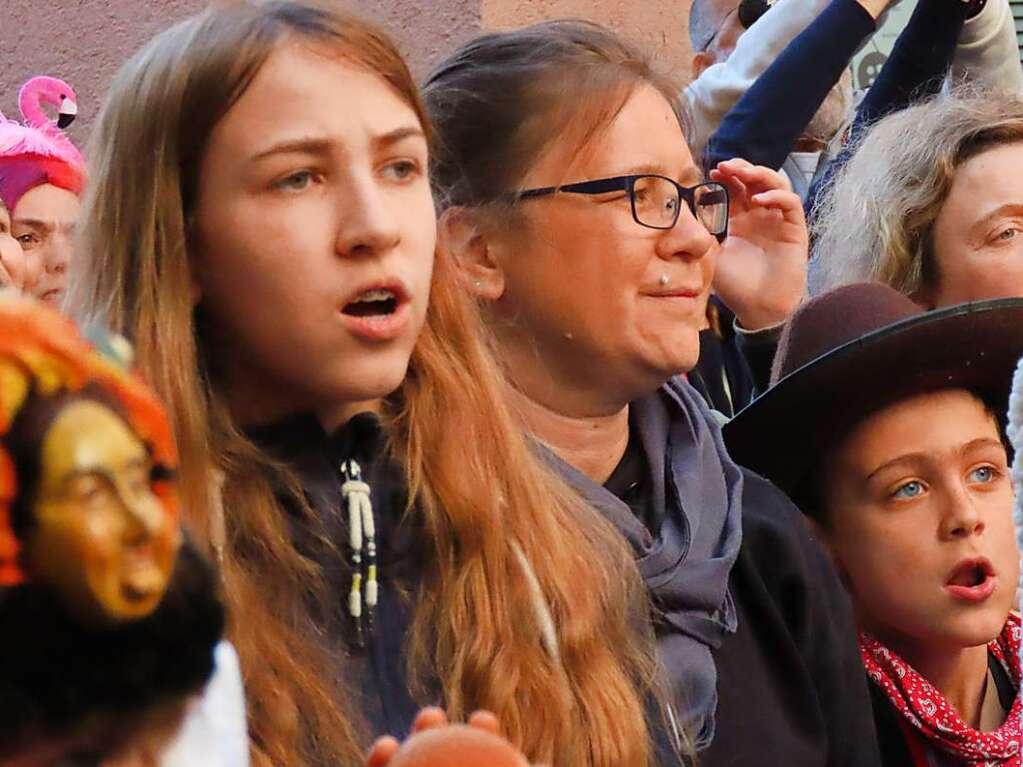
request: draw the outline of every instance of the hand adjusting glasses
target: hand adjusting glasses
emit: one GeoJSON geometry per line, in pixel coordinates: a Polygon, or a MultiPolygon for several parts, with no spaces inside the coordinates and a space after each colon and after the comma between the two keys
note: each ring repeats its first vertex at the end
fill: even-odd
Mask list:
{"type": "Polygon", "coordinates": [[[685,200],[691,213],[721,243],[727,235],[729,207],[728,191],[723,185],[715,182],[706,182],[690,187],[684,187],[668,177],[650,174],[622,176],[521,191],[506,195],[512,202],[562,193],[601,195],[616,191],[625,191],[630,195],[633,219],[644,227],[662,230],[672,229],[677,223],[681,209],[680,201],[685,200]]]}

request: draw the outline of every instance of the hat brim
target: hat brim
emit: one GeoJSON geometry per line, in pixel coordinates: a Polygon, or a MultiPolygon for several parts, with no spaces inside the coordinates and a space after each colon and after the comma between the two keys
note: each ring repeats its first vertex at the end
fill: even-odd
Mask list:
{"type": "Polygon", "coordinates": [[[766,477],[790,495],[794,495],[804,482],[807,474],[853,426],[871,413],[914,395],[947,388],[973,389],[1007,406],[1013,372],[1023,353],[1023,297],[969,303],[924,313],[887,326],[834,349],[787,375],[734,417],[723,429],[728,452],[736,462],[766,477]]]}

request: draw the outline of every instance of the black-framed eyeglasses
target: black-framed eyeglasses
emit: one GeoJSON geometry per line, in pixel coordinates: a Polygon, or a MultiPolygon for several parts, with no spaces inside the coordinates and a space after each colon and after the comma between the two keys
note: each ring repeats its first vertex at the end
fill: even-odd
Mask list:
{"type": "Polygon", "coordinates": [[[644,227],[663,230],[673,229],[678,220],[683,199],[691,213],[720,243],[727,235],[729,208],[729,195],[726,187],[717,182],[706,182],[690,187],[684,187],[668,177],[652,174],[637,174],[526,190],[508,195],[514,200],[532,199],[562,192],[589,195],[596,195],[625,190],[630,196],[633,219],[644,227]]]}

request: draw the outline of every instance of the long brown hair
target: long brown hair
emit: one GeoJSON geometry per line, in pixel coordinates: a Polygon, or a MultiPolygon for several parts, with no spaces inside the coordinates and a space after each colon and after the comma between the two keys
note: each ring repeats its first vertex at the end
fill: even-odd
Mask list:
{"type": "MultiPolygon", "coordinates": [[[[290,487],[290,504],[306,508],[296,480],[244,438],[203,363],[207,347],[193,312],[187,233],[202,150],[213,128],[277,47],[295,37],[324,45],[383,77],[429,126],[409,72],[391,42],[375,28],[325,5],[299,0],[219,5],[162,33],[123,67],[113,84],[90,149],[92,186],[86,194],[80,250],[73,262],[69,306],[83,322],[104,322],[134,338],[142,369],[169,407],[181,451],[183,500],[193,525],[219,554],[232,621],[230,635],[240,653],[248,696],[255,765],[355,764],[366,741],[358,714],[342,691],[345,680],[325,677],[328,653],[306,608],[308,592],[323,591],[321,572],[297,552],[287,532],[279,487],[290,487]]],[[[407,661],[414,680],[433,673],[440,679],[448,709],[456,718],[479,706],[495,711],[506,731],[532,760],[604,767],[647,764],[651,751],[644,713],[653,674],[647,607],[637,571],[621,538],[538,461],[501,402],[503,385],[471,304],[460,292],[451,262],[438,253],[426,325],[414,351],[407,380],[384,404],[392,452],[405,468],[411,499],[427,536],[428,569],[417,602],[407,661]]]]}

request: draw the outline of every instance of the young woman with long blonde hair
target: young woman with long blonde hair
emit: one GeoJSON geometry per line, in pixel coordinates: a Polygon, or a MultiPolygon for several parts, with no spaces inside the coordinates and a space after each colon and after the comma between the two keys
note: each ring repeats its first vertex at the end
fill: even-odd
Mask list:
{"type": "Polygon", "coordinates": [[[494,711],[505,733],[532,760],[564,765],[645,765],[653,752],[646,716],[655,698],[646,602],[635,567],[620,537],[538,462],[501,404],[501,379],[445,256],[434,257],[436,223],[427,177],[429,125],[406,66],[390,41],[372,26],[311,1],[282,0],[219,5],[159,35],[123,67],[113,84],[95,135],[79,256],[73,265],[70,307],[80,321],[106,323],[134,339],[142,369],[170,409],[182,457],[181,483],[191,523],[220,560],[231,621],[229,634],[239,651],[246,682],[255,765],[355,764],[373,734],[406,732],[419,705],[438,700],[457,718],[478,707],[494,711]]]}

